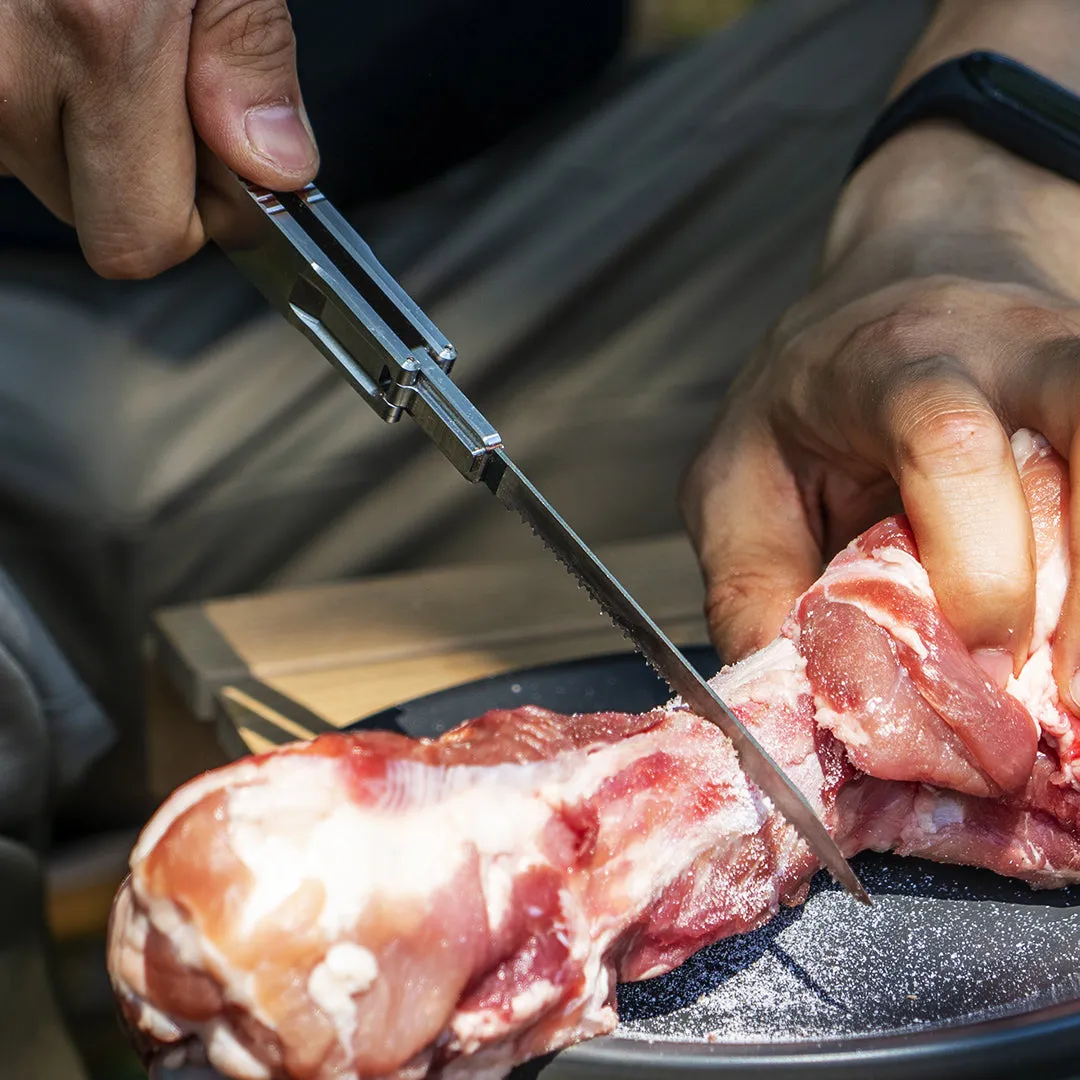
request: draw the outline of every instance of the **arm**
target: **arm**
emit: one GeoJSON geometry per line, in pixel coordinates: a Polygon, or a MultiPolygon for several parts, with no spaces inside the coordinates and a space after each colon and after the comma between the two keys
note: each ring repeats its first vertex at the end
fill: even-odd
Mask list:
{"type": "MultiPolygon", "coordinates": [[[[732,659],[769,640],[794,600],[815,578],[823,559],[901,499],[946,616],[996,679],[1026,658],[1034,614],[1034,540],[1008,437],[1020,425],[1038,429],[1069,459],[1080,406],[1080,187],[1029,164],[950,123],[914,126],[886,144],[855,174],[838,203],[813,291],[782,318],[735,385],[708,442],[686,476],[682,502],[706,577],[710,623],[717,645],[732,659]]],[[[979,47],[1005,53],[1076,89],[1080,87],[1080,2],[1076,0],[945,0],[901,72],[895,92],[937,62],[979,47]]],[[[1080,661],[1080,589],[1071,589],[1056,642],[1055,672],[1066,696],[1080,661]]],[[[1080,564],[1080,544],[1074,545],[1071,562],[1080,564]]]]}

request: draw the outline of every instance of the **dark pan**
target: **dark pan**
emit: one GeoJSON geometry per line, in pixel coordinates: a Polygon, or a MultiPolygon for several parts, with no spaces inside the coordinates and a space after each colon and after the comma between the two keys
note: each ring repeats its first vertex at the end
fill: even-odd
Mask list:
{"type": "MultiPolygon", "coordinates": [[[[516,1076],[556,1080],[693,1078],[719,1075],[760,1077],[989,1078],[1037,1072],[1041,1078],[1080,1076],[1080,889],[1039,893],[990,873],[867,854],[856,859],[856,869],[872,893],[875,907],[865,911],[821,874],[805,906],[782,914],[759,931],[710,946],[667,977],[619,988],[621,1027],[617,1033],[519,1069],[516,1076]]],[[[670,697],[666,689],[638,657],[628,654],[551,665],[486,679],[424,697],[359,722],[355,727],[394,727],[414,736],[434,736],[491,708],[532,703],[565,712],[645,711],[670,697]]],[[[717,669],[716,656],[707,648],[688,649],[688,656],[707,676],[717,669]]]]}

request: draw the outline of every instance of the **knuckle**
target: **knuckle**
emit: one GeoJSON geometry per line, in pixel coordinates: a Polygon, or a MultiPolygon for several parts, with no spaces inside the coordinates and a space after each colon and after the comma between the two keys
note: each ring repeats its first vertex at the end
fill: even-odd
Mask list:
{"type": "Polygon", "coordinates": [[[85,253],[88,264],[99,276],[112,280],[144,280],[155,277],[190,258],[201,245],[186,232],[177,232],[155,238],[141,238],[127,242],[121,237],[88,245],[85,253]]]}
{"type": "Polygon", "coordinates": [[[56,8],[55,14],[59,27],[78,55],[95,67],[109,62],[125,53],[138,12],[138,5],[134,5],[128,0],[66,0],[56,8]]]}
{"type": "Polygon", "coordinates": [[[974,281],[968,278],[943,275],[936,275],[926,280],[917,300],[919,308],[929,314],[937,315],[980,310],[986,307],[991,300],[984,283],[974,281]]]}
{"type": "Polygon", "coordinates": [[[296,45],[290,15],[284,0],[218,0],[208,5],[202,31],[214,44],[215,49],[225,53],[229,59],[259,61],[271,64],[286,59],[291,60],[296,45]]]}
{"type": "Polygon", "coordinates": [[[974,403],[950,400],[950,394],[938,395],[931,390],[926,397],[916,401],[895,433],[901,463],[926,475],[945,475],[958,477],[1003,466],[1008,456],[1008,443],[1000,423],[989,407],[974,403]]]}
{"type": "Polygon", "coordinates": [[[906,400],[902,387],[918,378],[934,377],[947,364],[943,357],[927,354],[927,345],[934,340],[932,329],[927,326],[925,314],[907,309],[891,311],[863,322],[852,329],[833,354],[828,377],[814,391],[815,400],[828,410],[829,402],[844,403],[843,411],[856,415],[888,417],[897,411],[897,404],[906,400]]]}
{"type": "Polygon", "coordinates": [[[1078,333],[1077,321],[1075,316],[1038,303],[1029,302],[1025,303],[1018,302],[1010,305],[1002,315],[1002,322],[1011,334],[1029,341],[1052,341],[1056,339],[1063,339],[1073,343],[1078,333]]]}
{"type": "Polygon", "coordinates": [[[748,566],[728,566],[722,575],[709,581],[706,591],[705,611],[708,622],[713,626],[728,626],[745,612],[754,610],[762,596],[775,586],[774,576],[766,570],[748,566]]]}
{"type": "Polygon", "coordinates": [[[940,357],[955,350],[957,343],[957,327],[968,321],[957,316],[963,314],[970,319],[984,313],[986,298],[980,295],[970,282],[948,278],[929,280],[916,291],[905,296],[900,305],[859,323],[849,334],[841,349],[841,359],[845,367],[853,370],[900,371],[913,364],[940,364],[940,357]]]}
{"type": "Polygon", "coordinates": [[[845,367],[862,367],[869,363],[876,365],[890,365],[910,359],[912,352],[919,347],[924,336],[925,316],[920,312],[903,309],[892,311],[860,324],[851,332],[840,353],[845,367]]]}

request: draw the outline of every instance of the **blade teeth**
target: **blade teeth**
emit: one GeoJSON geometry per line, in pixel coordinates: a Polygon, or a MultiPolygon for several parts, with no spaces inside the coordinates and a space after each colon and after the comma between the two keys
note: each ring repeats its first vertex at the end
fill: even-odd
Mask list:
{"type": "MultiPolygon", "coordinates": [[[[584,584],[572,564],[561,552],[544,538],[527,515],[515,507],[522,521],[547,550],[551,552],[578,585],[597,605],[620,632],[666,683],[665,676],[642,650],[638,648],[630,631],[621,624],[607,604],[584,584]]],[[[871,902],[862,885],[849,866],[848,870],[851,880],[847,881],[829,868],[830,874],[854,895],[856,899],[869,906],[871,902]]],[[[799,842],[813,852],[813,845],[801,831],[779,811],[799,842]]],[[[742,768],[747,781],[776,811],[776,805],[766,792],[742,768]]],[[[668,706],[677,708],[680,704],[685,708],[690,708],[677,697],[668,706]]],[[[823,866],[827,865],[815,851],[815,856],[823,866]]]]}
{"type": "Polygon", "coordinates": [[[551,553],[576,584],[598,607],[620,634],[631,646],[634,652],[643,657],[649,666],[674,695],[665,705],[667,709],[692,711],[679,695],[674,693],[664,674],[644,651],[639,648],[631,631],[622,625],[609,606],[583,583],[572,565],[557,548],[550,544],[535,527],[530,518],[519,510],[518,516],[542,545],[551,553]]]}
{"type": "Polygon", "coordinates": [[[527,515],[518,511],[518,516],[543,546],[547,550],[552,553],[562,567],[574,581],[579,589],[584,592],[598,607],[624,638],[634,647],[634,651],[644,656],[637,647],[632,634],[626,627],[621,624],[609,606],[583,583],[573,565],[557,548],[550,544],[536,528],[527,515]]]}

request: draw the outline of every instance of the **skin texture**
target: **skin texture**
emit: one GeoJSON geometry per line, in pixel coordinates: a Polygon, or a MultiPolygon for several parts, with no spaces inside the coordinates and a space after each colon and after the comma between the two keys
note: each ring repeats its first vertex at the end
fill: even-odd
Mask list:
{"type": "Polygon", "coordinates": [[[315,177],[319,157],[304,114],[295,68],[295,44],[285,0],[6,0],[0,7],[0,171],[16,176],[56,215],[76,227],[88,263],[104,277],[145,279],[193,255],[206,241],[195,205],[196,137],[204,141],[229,167],[257,183],[286,190],[297,189],[315,177]]]}
{"type": "MultiPolygon", "coordinates": [[[[949,123],[922,123],[893,138],[860,168],[841,194],[813,290],[783,316],[732,387],[706,443],[684,478],[681,503],[704,570],[710,631],[725,656],[735,660],[773,638],[792,602],[816,577],[824,561],[886,511],[905,508],[941,607],[982,666],[1000,684],[1027,654],[1034,609],[1034,540],[1008,438],[1021,426],[1041,431],[1079,476],[1080,362],[1080,188],[949,123]]],[[[1080,37],[1078,0],[946,0],[897,80],[897,90],[940,61],[975,48],[994,48],[1080,90],[1080,64],[1066,46],[1080,37]]],[[[1071,684],[1080,664],[1080,575],[1074,572],[1054,645],[1054,673],[1065,700],[1076,706],[1071,684]]],[[[1080,566],[1080,526],[1074,522],[1071,566],[1080,566]]]]}

